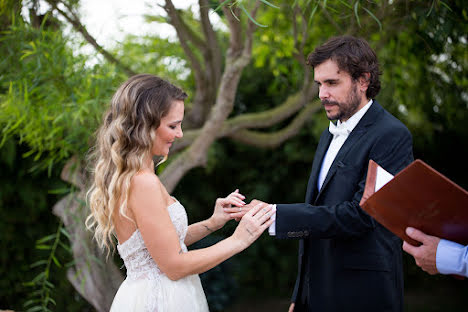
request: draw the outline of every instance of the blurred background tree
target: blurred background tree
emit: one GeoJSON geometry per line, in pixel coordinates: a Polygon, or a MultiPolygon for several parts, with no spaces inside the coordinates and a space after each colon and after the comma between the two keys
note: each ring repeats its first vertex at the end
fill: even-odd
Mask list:
{"type": "MultiPolygon", "coordinates": [[[[171,151],[170,161],[159,168],[158,172],[168,188],[187,207],[190,223],[211,215],[214,199],[238,188],[250,199],[259,198],[271,202],[302,202],[318,136],[328,123],[316,100],[316,88],[304,60],[306,55],[333,35],[350,34],[366,38],[375,49],[381,63],[383,88],[377,99],[413,132],[415,155],[466,188],[466,117],[468,105],[467,84],[467,10],[462,1],[299,1],[273,1],[269,2],[231,1],[218,8],[220,2],[200,0],[196,10],[179,10],[170,1],[160,2],[166,12],[164,16],[147,13],[147,23],[169,23],[177,30],[178,41],[154,36],[129,36],[109,52],[89,34],[78,13],[79,0],[21,1],[7,0],[0,3],[0,128],[2,132],[0,154],[1,173],[0,204],[2,239],[0,306],[20,310],[38,306],[60,311],[106,310],[124,275],[118,271],[120,260],[106,262],[83,229],[83,217],[87,214],[82,195],[89,180],[85,159],[103,112],[114,90],[132,73],[149,72],[164,77],[181,86],[189,93],[183,139],[171,151]],[[63,233],[53,261],[40,261],[50,258],[54,233],[63,233]],[[94,47],[96,54],[86,55],[78,52],[85,44],[94,47]],[[214,28],[209,14],[219,16],[221,26],[214,28]],[[43,302],[48,294],[57,303],[43,302]],[[39,13],[41,7],[49,8],[46,14],[39,13]],[[32,287],[24,284],[33,280],[32,287]]],[[[297,242],[272,240],[265,235],[248,250],[201,276],[212,311],[240,308],[240,304],[254,305],[273,300],[276,309],[283,311],[292,290],[296,271],[297,242]]],[[[467,286],[447,276],[427,276],[416,267],[410,257],[405,256],[406,303],[409,311],[459,311],[467,286]]],[[[198,247],[213,243],[233,232],[233,222],[213,237],[199,243],[198,247]]]]}

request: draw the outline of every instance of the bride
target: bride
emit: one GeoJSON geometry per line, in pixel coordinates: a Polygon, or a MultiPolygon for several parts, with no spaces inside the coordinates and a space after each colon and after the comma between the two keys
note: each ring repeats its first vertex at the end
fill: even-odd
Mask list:
{"type": "Polygon", "coordinates": [[[87,226],[94,231],[94,237],[101,248],[109,253],[113,248],[113,234],[118,238],[117,249],[126,266],[127,276],[118,291],[112,304],[111,311],[146,311],[150,312],[177,311],[208,311],[208,307],[198,274],[207,271],[251,245],[271,223],[271,207],[262,203],[249,210],[244,216],[231,236],[210,247],[187,252],[187,246],[224,226],[227,221],[238,217],[231,207],[236,206],[242,211],[244,197],[236,190],[225,198],[216,199],[213,215],[207,220],[188,225],[186,212],[182,204],[169,194],[154,172],[153,156],[167,157],[172,143],[183,135],[181,127],[184,113],[184,100],[187,96],[181,89],[155,76],[143,74],[134,76],[120,86],[113,97],[98,134],[95,156],[94,181],[88,195],[91,212],[86,222],[87,226]]]}

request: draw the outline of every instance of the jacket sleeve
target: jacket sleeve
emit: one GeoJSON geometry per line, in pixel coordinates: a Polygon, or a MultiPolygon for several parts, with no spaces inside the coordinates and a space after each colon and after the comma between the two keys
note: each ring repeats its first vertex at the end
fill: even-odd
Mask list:
{"type": "Polygon", "coordinates": [[[361,177],[350,200],[327,206],[315,206],[307,203],[285,204],[277,204],[276,221],[276,238],[346,238],[357,237],[375,228],[377,222],[358,206],[364,190],[366,180],[368,160],[372,159],[392,174],[396,174],[413,161],[411,133],[404,127],[387,131],[373,143],[369,150],[369,157],[363,160],[362,164],[365,168],[361,177]]]}

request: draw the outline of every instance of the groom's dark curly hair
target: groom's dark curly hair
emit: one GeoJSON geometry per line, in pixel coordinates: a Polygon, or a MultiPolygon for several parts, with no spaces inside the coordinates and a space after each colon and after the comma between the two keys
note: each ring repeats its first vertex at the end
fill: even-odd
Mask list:
{"type": "Polygon", "coordinates": [[[369,85],[366,93],[367,99],[373,99],[380,91],[380,84],[379,75],[381,74],[376,54],[364,39],[348,36],[331,37],[325,44],[316,48],[307,58],[307,64],[313,67],[313,68],[330,59],[336,62],[340,70],[343,70],[350,74],[354,81],[361,77],[366,77],[365,73],[369,73],[369,85]]]}

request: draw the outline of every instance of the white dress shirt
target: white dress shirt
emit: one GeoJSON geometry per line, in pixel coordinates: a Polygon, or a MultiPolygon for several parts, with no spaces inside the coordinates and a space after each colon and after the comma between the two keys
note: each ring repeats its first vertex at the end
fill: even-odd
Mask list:
{"type": "MultiPolygon", "coordinates": [[[[373,103],[372,98],[367,104],[358,111],[345,122],[341,122],[338,120],[336,125],[330,121],[329,130],[333,137],[331,142],[322,162],[321,167],[318,178],[317,184],[319,192],[325,180],[329,170],[339,151],[345,142],[349,135],[353,130],[370,107],[373,103]]],[[[269,226],[269,234],[274,237],[276,233],[276,221],[275,221],[269,226]]],[[[276,220],[276,209],[276,205],[272,205],[275,211],[271,218],[274,220],[276,220]]]]}

